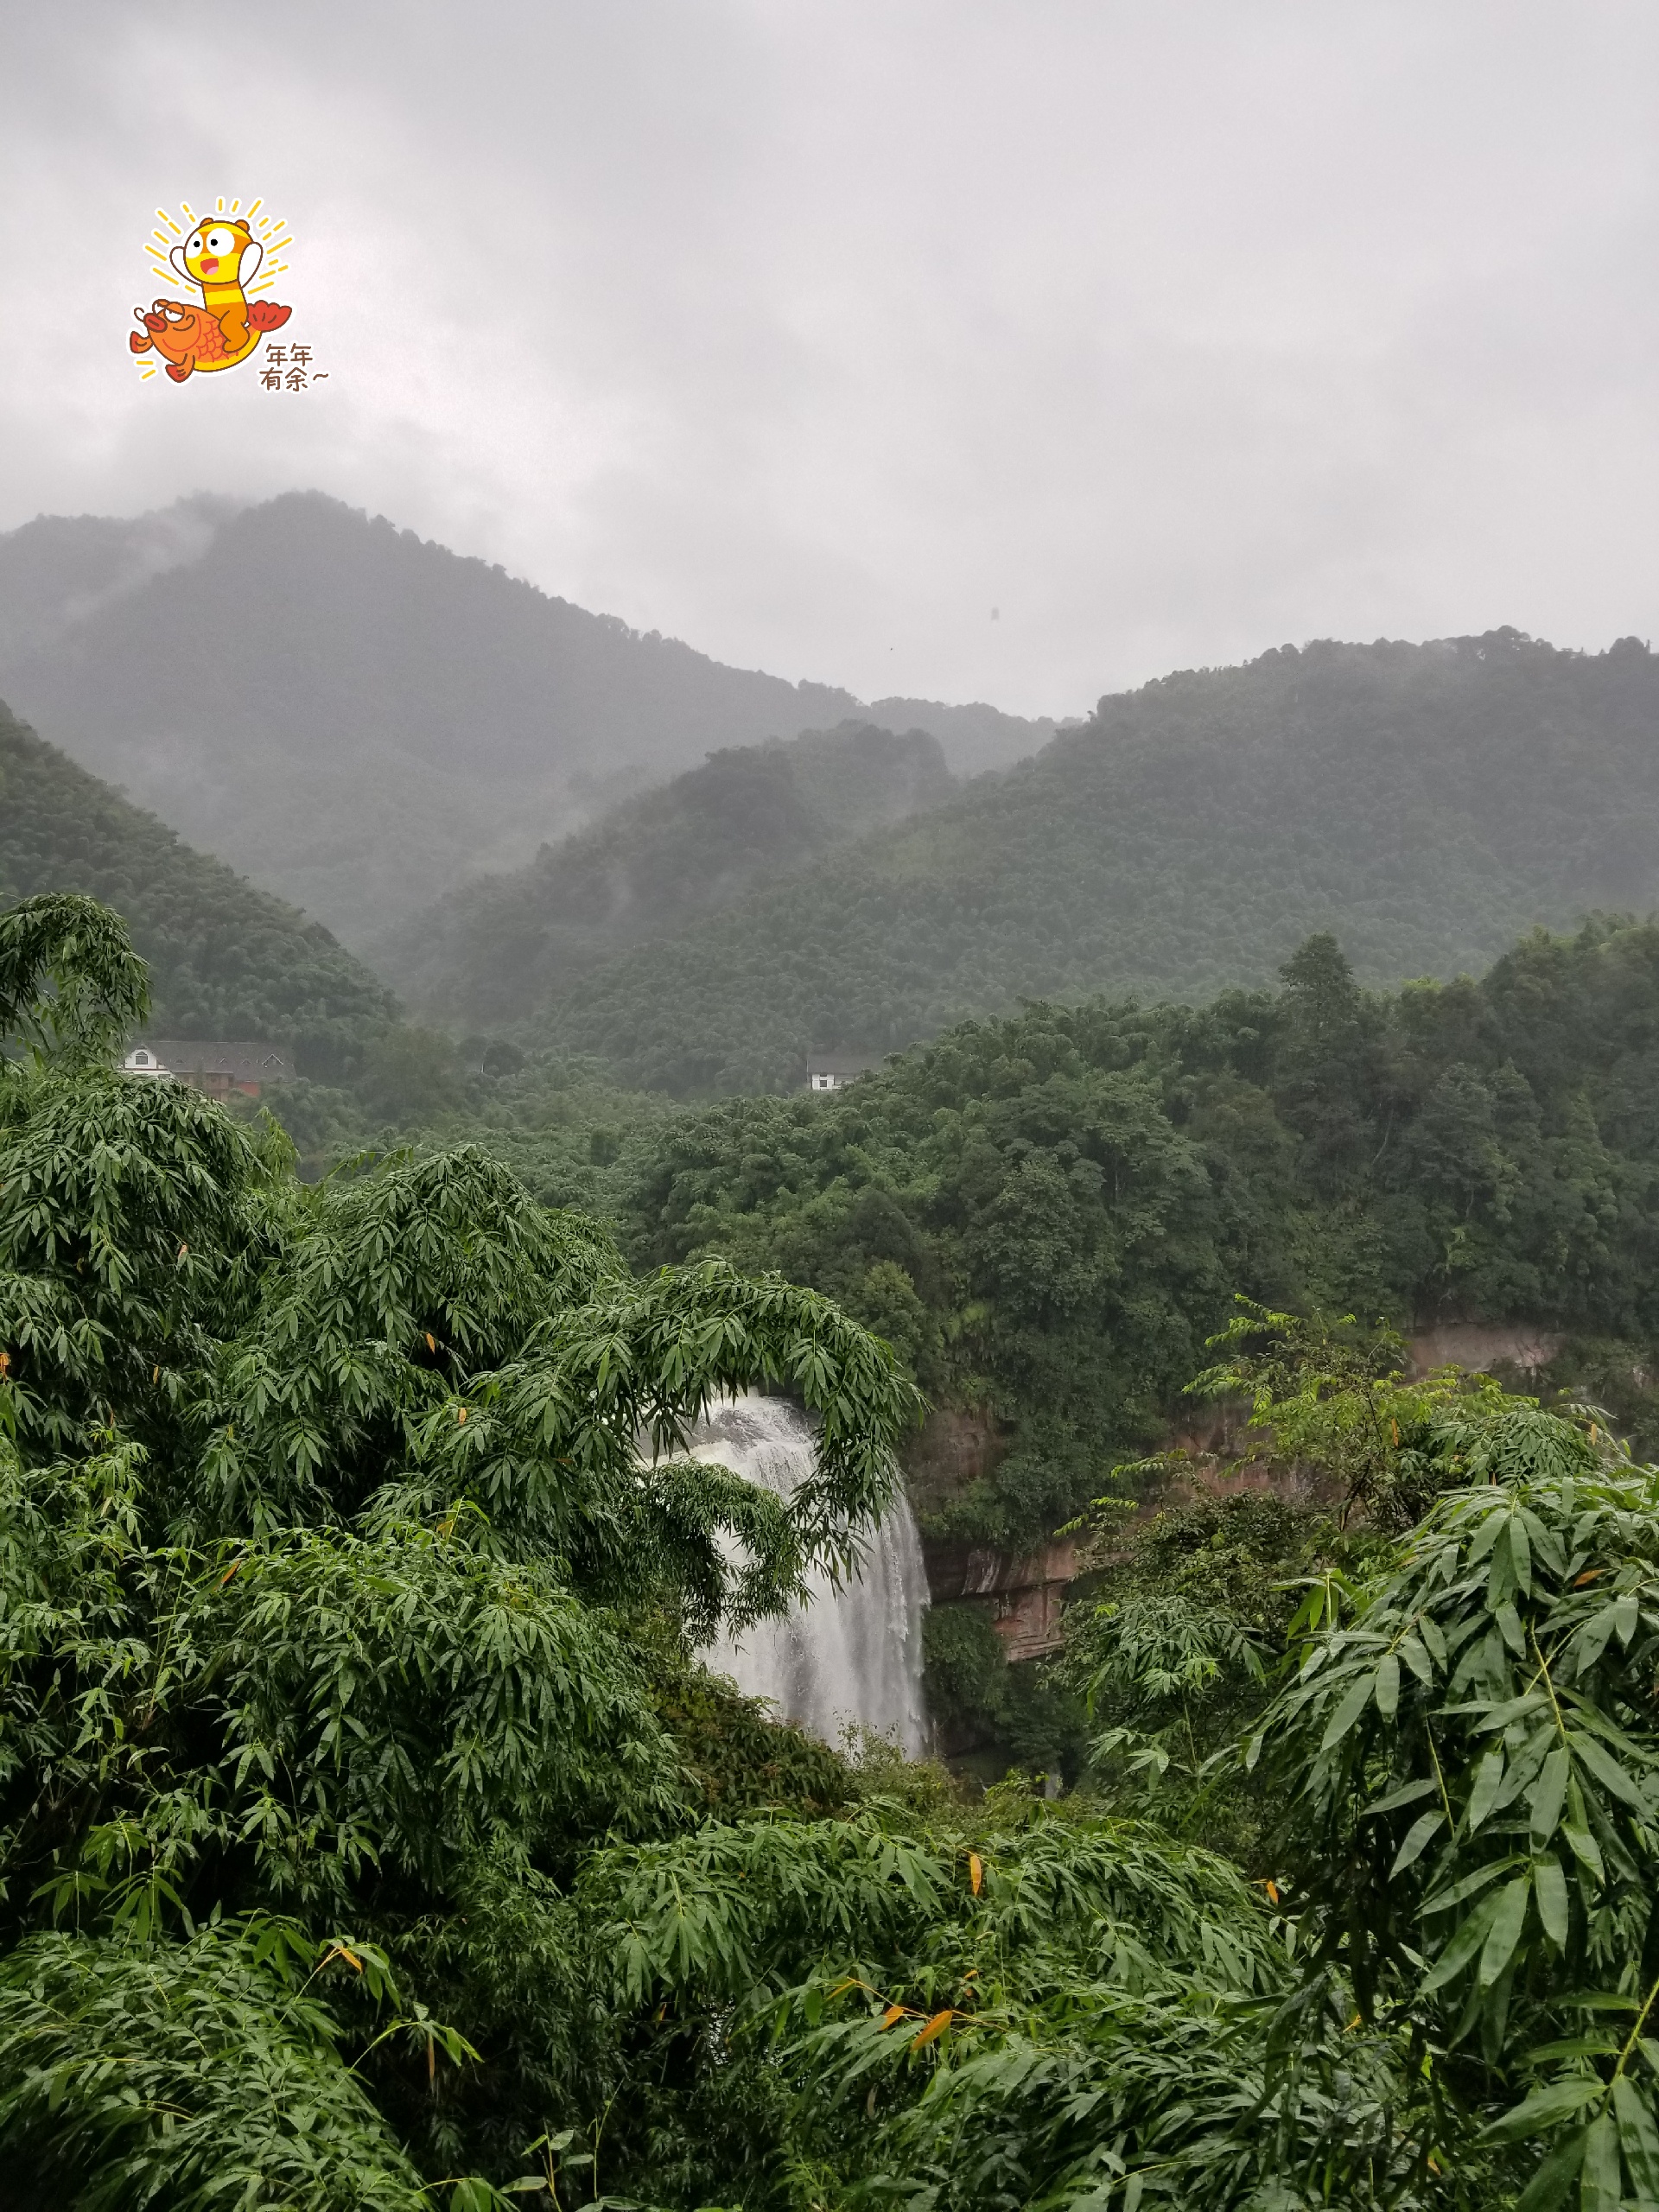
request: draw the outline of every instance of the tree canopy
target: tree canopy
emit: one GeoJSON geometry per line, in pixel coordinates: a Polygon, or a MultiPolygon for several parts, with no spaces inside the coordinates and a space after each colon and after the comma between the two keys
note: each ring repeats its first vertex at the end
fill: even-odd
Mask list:
{"type": "MultiPolygon", "coordinates": [[[[511,2008],[482,1958],[582,1849],[611,1835],[669,1833],[691,1817],[695,1786],[660,1712],[715,1624],[786,1605],[815,1562],[844,1568],[892,1490],[894,1447],[918,1402],[888,1352],[822,1297],[709,1262],[632,1279],[601,1230],[536,1206],[501,1167],[475,1150],[404,1154],[303,1187],[278,1132],[243,1128],[190,1089],[111,1071],[108,1039],[143,1008],[143,981],[119,927],[89,900],[49,896],[0,918],[0,979],[10,1027],[42,1041],[0,1068],[0,1840],[5,1867],[8,2131],[66,2193],[114,2188],[116,2201],[217,2202],[229,2133],[255,2201],[413,2202],[416,2173],[379,2118],[438,2050],[476,2101],[468,2052],[511,2008]],[[683,1454],[685,1431],[713,1395],[753,1387],[788,1390],[818,1418],[818,1472],[788,1504],[683,1454]],[[404,1986],[413,1950],[464,2025],[439,2028],[404,1986]],[[64,1009],[104,1008],[105,1058],[84,1018],[65,1039],[64,1009]],[[121,2088],[107,2078],[124,2049],[141,2069],[121,2088]]],[[[495,2068],[486,2096],[528,2140],[550,2082],[544,2050],[528,2079],[495,2068]]],[[[430,2157],[489,2136],[487,2114],[458,2117],[446,2095],[430,2113],[430,2157]]]]}
{"type": "MultiPolygon", "coordinates": [[[[627,1247],[641,1262],[720,1252],[823,1288],[892,1341],[936,1402],[977,1412],[989,1442],[976,1479],[924,1488],[935,1534],[1019,1548],[1078,1512],[1113,1464],[1157,1450],[1193,1411],[1181,1394],[1240,1292],[1279,1307],[1383,1318],[1408,1332],[1446,1319],[1520,1323],[1560,1343],[1552,1379],[1611,1393],[1636,1433],[1658,1444],[1649,1351],[1659,1332],[1658,1142],[1652,1041],[1659,1019],[1659,927],[1601,920],[1568,938],[1529,935],[1479,979],[1363,990],[1333,938],[1316,935],[1289,959],[1278,990],[1224,993],[1198,1008],[1126,1001],[1032,1006],[1006,1020],[963,1024],[830,1097],[740,1098],[661,1120],[637,1135],[608,1194],[627,1247]]],[[[535,1180],[531,1140],[516,1154],[535,1180]]]]}
{"type": "MultiPolygon", "coordinates": [[[[665,2207],[1197,2208],[1197,2212],[1548,2212],[1659,2204],[1659,1895],[1658,1470],[1633,1462],[1599,1412],[1556,1413],[1452,1373],[1410,1383],[1387,1336],[1253,1306],[1214,1340],[1199,1387],[1244,1395],[1263,1446],[1311,1461],[1353,1514],[1219,1498],[1143,1529],[1120,1581],[1075,1611],[1067,1651],[1093,1705],[1093,1781],[1053,1804],[1014,1777],[976,1800],[879,1749],[855,1767],[771,1721],[700,1669],[694,1649],[713,1630],[785,1605],[815,1561],[843,1572],[894,1482],[894,1452],[921,1402],[891,1349],[821,1294],[706,1255],[636,1276],[602,1227],[542,1206],[480,1149],[406,1150],[301,1185],[279,1130],[236,1122],[191,1090],[114,1072],[111,1042],[145,988],[121,930],[88,901],[53,898],[0,918],[10,1054],[0,1065],[0,2141],[10,2198],[100,2208],[665,2207]],[[713,1392],[786,1389],[817,1417],[816,1470],[787,1503],[684,1454],[685,1429],[713,1392]]],[[[1368,1034],[1338,963],[1317,946],[1288,978],[1293,1090],[1319,1178],[1342,1168],[1319,1071],[1368,1034]]]]}
{"type": "Polygon", "coordinates": [[[1263,987],[1303,938],[1334,932],[1365,982],[1478,970],[1531,926],[1566,927],[1599,908],[1648,910],[1659,902],[1653,857],[1659,663],[1633,638],[1588,657],[1504,631],[1423,645],[1316,643],[1273,651],[1243,668],[1181,671],[1101,702],[1093,716],[1001,777],[979,779],[946,804],[855,843],[663,941],[623,954],[542,1014],[527,1033],[564,1051],[601,1054],[625,1081],[695,1098],[795,1086],[812,1051],[899,1051],[964,1018],[1008,1014],[1020,1000],[1132,992],[1197,1002],[1227,988],[1263,987]]]}

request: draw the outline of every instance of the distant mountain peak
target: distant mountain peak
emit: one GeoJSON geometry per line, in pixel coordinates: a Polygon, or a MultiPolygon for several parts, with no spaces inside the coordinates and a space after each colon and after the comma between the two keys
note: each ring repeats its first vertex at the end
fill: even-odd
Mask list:
{"type": "Polygon", "coordinates": [[[903,709],[903,724],[932,730],[958,769],[1010,760],[1046,741],[1053,725],[910,701],[868,709],[846,690],[724,666],[687,644],[585,609],[315,489],[249,504],[199,496],[137,519],[41,518],[0,538],[0,693],[79,763],[128,791],[189,837],[362,944],[473,875],[518,864],[588,817],[598,787],[664,781],[718,749],[903,709]],[[234,627],[242,640],[234,683],[194,683],[176,641],[200,623],[234,627]]]}
{"type": "MultiPolygon", "coordinates": [[[[1231,669],[1187,670],[1102,701],[1096,715],[999,779],[979,779],[941,805],[847,843],[659,943],[620,953],[548,1007],[530,1033],[568,1052],[602,1054],[622,1080],[691,1095],[794,1087],[810,1050],[839,1039],[879,1052],[901,1048],[965,1016],[1001,1014],[1021,1001],[1118,995],[1199,1001],[1230,986],[1268,986],[1297,944],[1332,932],[1365,983],[1479,971],[1530,927],[1570,925],[1590,912],[1659,908],[1659,662],[1637,640],[1585,655],[1507,629],[1426,643],[1317,641],[1231,669]]],[[[1194,1094],[1193,1114],[1243,1110],[1194,1094]]]]}

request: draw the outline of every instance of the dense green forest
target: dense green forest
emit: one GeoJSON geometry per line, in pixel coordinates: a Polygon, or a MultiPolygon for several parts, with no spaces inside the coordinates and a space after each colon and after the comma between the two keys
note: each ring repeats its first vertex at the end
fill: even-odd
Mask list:
{"type": "Polygon", "coordinates": [[[839,844],[943,803],[956,787],[938,740],[918,729],[900,737],[868,723],[849,722],[785,742],[721,749],[697,768],[619,805],[594,826],[541,851],[529,868],[465,886],[372,948],[378,965],[424,1016],[473,1030],[494,1028],[542,1011],[585,973],[632,944],[677,934],[704,914],[731,904],[755,881],[795,872],[839,844]]]}
{"type": "Polygon", "coordinates": [[[1505,637],[1448,650],[1332,648],[1150,689],[1020,772],[950,798],[932,747],[866,730],[724,754],[512,880],[441,908],[422,971],[458,1035],[417,1031],[328,935],[197,854],[10,721],[1,730],[0,1014],[0,2206],[643,2207],[858,2208],[1542,2212],[1658,2204],[1659,1734],[1659,925],[1608,912],[1558,935],[1516,922],[1651,893],[1639,854],[1653,664],[1630,645],[1591,661],[1505,637]],[[831,1750],[779,1723],[702,1667],[710,1631],[786,1608],[814,1563],[849,1560],[902,1473],[931,1541],[1018,1554],[1065,1525],[1086,1548],[1057,1658],[1011,1669],[986,1611],[940,1605],[926,1624],[931,1710],[992,1788],[865,1740],[831,1750]],[[935,974],[881,1036],[813,1020],[816,1044],[931,1036],[836,1096],[789,1096],[776,999],[756,988],[741,1053],[636,1053],[606,994],[653,968],[685,1039],[739,1038],[740,1000],[696,962],[772,918],[778,973],[803,976],[779,901],[884,880],[863,920],[893,976],[935,974]],[[165,1023],[293,1039],[311,1079],[237,1113],[111,1071],[151,988],[120,924],[68,888],[102,892],[150,960],[165,1023]],[[1229,947],[1148,997],[1077,994],[1163,926],[1132,902],[1164,896],[1112,807],[1187,763],[1163,860],[1229,947]],[[786,1503],[682,1453],[709,1394],[749,1384],[794,1395],[820,1423],[817,1477],[786,1503]],[[1459,1320],[1523,1324],[1557,1348],[1535,1379],[1408,1372],[1404,1335],[1459,1320]],[[1059,918],[1048,939],[1068,995],[950,1023],[938,976],[972,976],[964,1005],[1003,1003],[1043,862],[1059,918]],[[931,941],[896,861],[994,823],[984,873],[938,870],[931,941]],[[1201,871],[1205,770],[1237,745],[1242,836],[1201,871]],[[1344,845],[1319,746],[1338,725],[1353,823],[1344,845]],[[1623,746],[1632,796],[1618,834],[1596,810],[1623,746]],[[1389,906],[1389,791],[1415,837],[1389,906]],[[1374,988],[1408,963],[1484,972],[1374,988]],[[939,1453],[930,1406],[976,1448],[939,1453]]]}
{"type": "Polygon", "coordinates": [[[1012,1011],[1019,999],[1127,991],[1198,1001],[1228,985],[1262,986],[1307,934],[1334,931],[1366,982],[1478,970],[1531,925],[1564,926],[1597,908],[1648,909],[1659,902],[1659,664],[1635,639],[1587,657],[1503,632],[1422,645],[1318,644],[1269,652],[1244,668],[1180,673],[1102,702],[1093,720],[1010,772],[909,823],[874,834],[667,940],[625,954],[561,999],[535,1028],[542,1041],[606,1058],[625,1083],[696,1096],[791,1088],[812,1050],[897,1050],[964,1016],[1012,1011]]]}
{"type": "MultiPolygon", "coordinates": [[[[1555,1341],[1539,1387],[1605,1404],[1642,1451],[1659,1450],[1659,1234],[1655,1228],[1659,1154],[1659,926],[1603,918],[1568,938],[1532,933],[1478,979],[1364,991],[1332,938],[1310,939],[1273,991],[1224,993],[1202,1007],[1101,1001],[962,1025],[832,1096],[743,1097],[696,1109],[614,1088],[600,1063],[520,1058],[511,1047],[476,1039],[438,1125],[506,1162],[539,1198],[601,1214],[638,1267],[716,1255],[814,1285],[879,1332],[955,1427],[907,1453],[909,1492],[929,1545],[1027,1551],[1088,1505],[1113,1470],[1207,1427],[1183,1389],[1241,1293],[1282,1306],[1360,1314],[1410,1332],[1448,1321],[1514,1322],[1555,1341]]],[[[974,1740],[1040,1765],[1077,1758],[1076,1701],[1004,1663],[985,1617],[939,1611],[928,1622],[930,1696],[963,1746],[974,1740]]]]}
{"type": "Polygon", "coordinates": [[[0,705],[0,902],[60,889],[94,895],[122,913],[154,976],[156,1021],[169,1033],[188,1037],[245,1037],[308,1042],[325,1060],[330,1046],[372,1033],[393,1020],[391,993],[320,925],[244,880],[219,861],[182,844],[174,832],[37,737],[0,705]]]}
{"type": "Polygon", "coordinates": [[[1602,919],[1570,936],[1529,935],[1478,979],[1364,991],[1333,939],[1316,936],[1293,956],[1276,989],[1223,993],[1202,1007],[1103,1001],[959,1026],[836,1095],[742,1098],[678,1112],[606,1091],[575,1066],[534,1066],[496,1086],[453,1126],[473,1130],[551,1202],[575,1199],[605,1212],[640,1266],[716,1253],[819,1287],[885,1336],[937,1403],[980,1410],[994,1436],[993,1465],[962,1495],[918,1497],[932,1534],[1020,1547],[1067,1519],[1099,1490],[1111,1465],[1159,1447],[1181,1412],[1180,1391],[1240,1291],[1279,1306],[1382,1317],[1408,1330],[1446,1319],[1525,1321],[1567,1339],[1551,1379],[1613,1399],[1647,1447],[1659,1446],[1659,1414],[1644,1385],[1659,1317],[1659,925],[1602,919]]]}
{"type": "MultiPolygon", "coordinates": [[[[308,1188],[275,1128],[246,1128],[186,1088],[124,1079],[110,1063],[145,1010],[145,976],[115,918],[84,899],[40,897],[0,918],[0,2198],[9,2204],[369,2212],[925,2207],[1273,2212],[1605,2212],[1659,2200],[1659,1471],[1629,1460],[1603,1416],[1559,1414],[1452,1373],[1410,1382],[1385,1335],[1250,1306],[1210,1346],[1204,1387],[1248,1414],[1255,1445],[1322,1477],[1325,1506],[1243,1497],[1118,1535],[1109,1497],[1094,1510],[1117,1565],[1069,1631],[1066,1660],[1090,1731],[1086,1785],[1051,1804],[1015,1777],[978,1797],[874,1747],[846,1759],[770,1722],[697,1664],[709,1628],[786,1605],[812,1560],[845,1560],[887,1498],[921,1401],[888,1349],[822,1294],[706,1258],[634,1275],[599,1224],[545,1208],[476,1146],[404,1152],[308,1188]],[[749,1383],[792,1394],[817,1420],[817,1468],[787,1502],[682,1455],[684,1430],[711,1393],[749,1383]]],[[[1357,1001],[1332,946],[1313,944],[1262,1016],[1293,1125],[1327,1205],[1357,1155],[1342,1071],[1414,1034],[1402,1006],[1357,1001]]],[[[1551,963],[1614,1011],[1643,956],[1631,933],[1516,956],[1510,997],[1537,1008],[1551,963]]],[[[1467,1051],[1504,997],[1491,977],[1446,1015],[1467,1051]]],[[[1588,1115],[1635,1076],[1633,1033],[1586,1081],[1588,1115]]]]}
{"type": "MultiPolygon", "coordinates": [[[[152,1033],[190,1038],[245,1038],[281,1044],[292,1052],[302,1078],[281,1094],[282,1117],[315,1171],[390,1126],[423,1126],[456,1110],[469,1097],[467,1056],[446,1035],[408,1026],[388,988],[318,924],[179,840],[174,832],[37,737],[0,705],[0,899],[59,890],[95,895],[121,913],[153,977],[152,1033]]],[[[488,1096],[495,1088],[481,1061],[488,1052],[493,1068],[524,1065],[516,1049],[474,1038],[472,1090],[488,1096]]],[[[556,1076],[539,1086],[549,1100],[537,1116],[544,1148],[569,1081],[556,1076]]],[[[586,1077],[582,1096],[605,1096],[606,1085],[586,1077]]]]}

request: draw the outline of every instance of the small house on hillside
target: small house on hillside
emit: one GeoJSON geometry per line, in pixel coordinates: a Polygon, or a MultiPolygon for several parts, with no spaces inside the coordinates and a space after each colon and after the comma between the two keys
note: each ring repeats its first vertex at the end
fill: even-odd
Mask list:
{"type": "Polygon", "coordinates": [[[818,1055],[809,1059],[806,1081],[808,1090],[819,1093],[836,1091],[851,1083],[875,1065],[871,1058],[818,1055]]]}
{"type": "Polygon", "coordinates": [[[142,1077],[171,1077],[219,1099],[234,1093],[257,1099],[265,1086],[293,1080],[296,1072],[291,1062],[275,1046],[260,1042],[228,1042],[212,1040],[147,1039],[135,1045],[123,1061],[124,1072],[142,1077]]]}

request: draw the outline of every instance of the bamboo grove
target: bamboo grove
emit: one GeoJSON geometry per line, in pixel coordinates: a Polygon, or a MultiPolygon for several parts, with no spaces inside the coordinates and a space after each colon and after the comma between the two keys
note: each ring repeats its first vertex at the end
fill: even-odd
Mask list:
{"type": "Polygon", "coordinates": [[[1257,1445],[1325,1474],[1319,1507],[1218,1510],[1201,1542],[1166,1516],[1125,1539],[1111,1498],[1096,1510],[1116,1565],[1076,1614],[1068,1655],[1094,1730],[1089,1777],[1053,1804],[1014,1778],[972,1799],[875,1745],[843,1758],[772,1722],[697,1664],[711,1630],[786,1607],[815,1564],[845,1572],[887,1498],[921,1398],[886,1343],[820,1294],[704,1256],[636,1276],[594,1223],[536,1205],[501,1165],[468,1146],[366,1157],[308,1185],[274,1125],[238,1122],[184,1087],[118,1074],[114,1046],[143,1014],[147,980],[116,921],[90,900],[54,893],[0,915],[0,2202],[98,2208],[873,2207],[1523,2207],[1659,2204],[1659,1484],[1592,1411],[1556,1413],[1452,1373],[1409,1383],[1382,1340],[1251,1306],[1222,1338],[1204,1387],[1253,1405],[1257,1445]],[[713,1395],[753,1387],[792,1395],[817,1422],[817,1471],[787,1504],[685,1454],[686,1431],[713,1395]]]}

